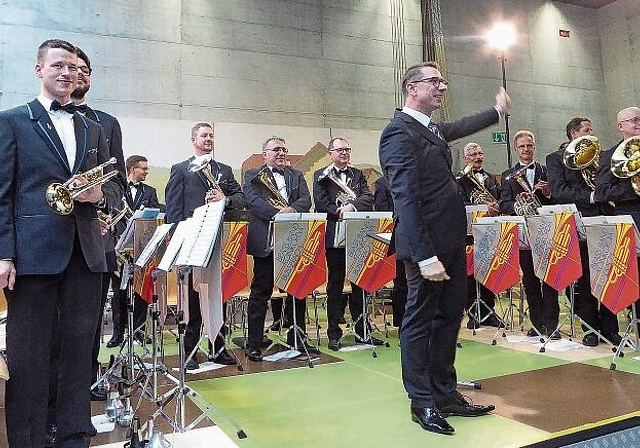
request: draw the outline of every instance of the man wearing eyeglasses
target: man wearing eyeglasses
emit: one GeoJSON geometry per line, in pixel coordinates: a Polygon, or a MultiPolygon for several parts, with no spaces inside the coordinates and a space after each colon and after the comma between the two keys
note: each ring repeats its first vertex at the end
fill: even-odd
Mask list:
{"type": "MultiPolygon", "coordinates": [[[[479,143],[471,142],[465,145],[463,149],[463,158],[469,168],[467,173],[462,173],[457,177],[458,187],[466,205],[479,204],[484,204],[488,206],[490,216],[497,216],[499,212],[500,187],[494,175],[487,172],[483,169],[484,153],[479,143]]],[[[467,277],[468,301],[466,307],[469,318],[466,328],[475,329],[482,325],[498,327],[501,323],[494,311],[495,301],[495,294],[476,280],[473,275],[467,277]]]]}
{"type": "MultiPolygon", "coordinates": [[[[340,136],[331,140],[328,145],[328,152],[331,164],[315,172],[313,189],[315,210],[321,213],[327,213],[327,222],[325,243],[328,274],[327,288],[328,348],[335,351],[339,350],[341,344],[342,330],[339,325],[340,318],[344,315],[343,292],[346,269],[346,255],[344,241],[344,227],[339,224],[345,212],[373,210],[374,198],[369,188],[363,172],[350,164],[351,148],[348,141],[340,136]],[[354,197],[342,201],[336,200],[347,189],[352,191],[354,197]]],[[[368,339],[364,338],[363,290],[352,282],[348,300],[351,316],[355,324],[356,335],[360,342],[382,345],[382,341],[370,335],[368,339]]]]}
{"type": "MultiPolygon", "coordinates": [[[[211,170],[212,177],[217,180],[220,189],[212,189],[206,177],[201,171],[193,172],[189,170],[189,165],[195,157],[193,156],[188,159],[172,166],[169,179],[165,189],[166,211],[166,223],[177,223],[191,217],[196,208],[210,202],[226,201],[225,211],[244,209],[245,202],[244,195],[238,182],[236,181],[231,166],[216,161],[212,158],[207,169],[211,170]]],[[[196,348],[201,336],[202,318],[199,293],[193,289],[193,277],[191,273],[188,280],[189,288],[189,319],[184,338],[185,351],[188,355],[196,348]]],[[[194,149],[194,155],[199,156],[214,153],[214,128],[212,124],[205,122],[201,122],[194,125],[191,130],[191,143],[194,149]]],[[[236,359],[225,350],[223,338],[218,334],[214,340],[214,355],[213,361],[219,364],[230,365],[236,364],[236,359]]],[[[196,351],[186,364],[186,370],[194,370],[199,368],[196,351]]]]}
{"type": "MultiPolygon", "coordinates": [[[[247,311],[248,315],[248,335],[245,348],[249,361],[262,362],[262,343],[268,302],[273,293],[274,285],[274,261],[272,235],[272,222],[276,214],[297,213],[307,213],[311,207],[311,198],[307,183],[302,172],[287,165],[287,155],[288,151],[284,138],[277,136],[271,136],[262,145],[264,164],[261,168],[246,170],[243,187],[248,208],[251,212],[248,230],[247,253],[253,256],[254,266],[247,311]]],[[[306,300],[287,295],[285,310],[291,322],[295,307],[297,324],[304,333],[305,329],[306,300]]],[[[297,336],[295,329],[290,329],[287,336],[287,345],[296,346],[295,337],[299,338],[297,346],[304,344],[308,353],[319,354],[319,349],[309,345],[305,337],[297,336]]]]}
{"type": "Polygon", "coordinates": [[[447,142],[464,137],[499,122],[499,115],[509,113],[510,99],[502,88],[497,95],[495,107],[451,123],[432,123],[431,114],[441,107],[448,87],[435,62],[426,62],[409,68],[403,76],[402,89],[405,101],[402,110],[398,110],[381,135],[379,153],[381,165],[393,196],[396,216],[392,239],[398,259],[404,261],[409,291],[401,335],[401,358],[403,382],[411,402],[410,415],[425,430],[442,434],[453,434],[454,429],[444,418],[449,415],[470,416],[483,415],[493,410],[494,406],[472,405],[456,390],[457,380],[454,364],[457,338],[467,297],[466,257],[465,250],[467,230],[465,207],[452,172],[452,155],[447,142]]]}

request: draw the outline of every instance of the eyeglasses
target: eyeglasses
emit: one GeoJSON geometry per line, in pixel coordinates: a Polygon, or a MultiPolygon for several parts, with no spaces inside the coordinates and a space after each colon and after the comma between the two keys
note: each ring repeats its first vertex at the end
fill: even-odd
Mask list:
{"type": "Polygon", "coordinates": [[[425,78],[414,81],[411,81],[411,83],[415,83],[426,82],[430,83],[433,87],[439,87],[441,84],[448,88],[448,82],[442,78],[436,77],[428,77],[430,78],[425,78]]]}
{"type": "Polygon", "coordinates": [[[475,153],[467,154],[467,157],[471,158],[480,157],[481,157],[485,154],[482,152],[479,152],[475,153]]]}
{"type": "Polygon", "coordinates": [[[83,67],[78,67],[78,71],[87,76],[91,74],[92,70],[89,67],[85,66],[81,66],[83,67]]]}
{"type": "Polygon", "coordinates": [[[266,150],[272,151],[276,153],[282,152],[282,153],[286,154],[288,153],[288,149],[285,147],[276,147],[274,148],[269,148],[266,150]]]}
{"type": "Polygon", "coordinates": [[[334,151],[340,153],[346,154],[350,154],[353,148],[347,147],[344,148],[338,148],[332,149],[329,151],[334,151]]]}
{"type": "Polygon", "coordinates": [[[640,116],[636,116],[623,120],[621,120],[620,123],[625,122],[630,122],[634,125],[640,125],[640,116]]]}

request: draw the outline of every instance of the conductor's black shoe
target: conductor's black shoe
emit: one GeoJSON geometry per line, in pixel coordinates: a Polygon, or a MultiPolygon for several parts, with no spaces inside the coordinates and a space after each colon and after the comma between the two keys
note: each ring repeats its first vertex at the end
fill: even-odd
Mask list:
{"type": "Polygon", "coordinates": [[[622,337],[617,333],[611,333],[609,334],[603,334],[604,337],[608,340],[614,345],[619,345],[622,340],[622,337]]]}
{"type": "Polygon", "coordinates": [[[45,446],[49,447],[53,447],[56,441],[57,431],[57,425],[54,423],[49,423],[46,425],[45,442],[45,446]]]}
{"type": "Polygon", "coordinates": [[[340,348],[340,343],[339,339],[329,339],[328,346],[329,349],[333,351],[338,351],[340,348]]]}
{"type": "Polygon", "coordinates": [[[90,396],[91,401],[106,401],[107,397],[106,394],[106,390],[97,388],[92,390],[91,389],[90,396]]]}
{"type": "Polygon", "coordinates": [[[200,367],[198,361],[193,357],[187,361],[185,365],[185,370],[195,370],[199,368],[200,367]]]}
{"type": "Polygon", "coordinates": [[[258,347],[253,349],[248,349],[247,352],[247,356],[250,361],[257,362],[262,362],[263,360],[261,351],[258,347]]]}
{"type": "Polygon", "coordinates": [[[599,343],[599,339],[597,335],[593,333],[589,333],[584,336],[582,340],[583,345],[589,347],[594,347],[598,345],[599,343]]]}
{"type": "Polygon", "coordinates": [[[110,340],[106,343],[106,347],[111,348],[117,347],[121,345],[122,344],[124,340],[124,336],[122,335],[116,335],[114,334],[110,340]]]}
{"type": "Polygon", "coordinates": [[[232,356],[225,350],[223,350],[223,351],[213,358],[213,362],[224,365],[233,365],[237,364],[237,362],[236,358],[232,356]]]}
{"type": "Polygon", "coordinates": [[[424,430],[440,434],[448,435],[452,435],[455,430],[445,419],[439,412],[437,408],[433,407],[415,408],[412,407],[410,412],[412,421],[418,423],[424,430]]]}
{"type": "Polygon", "coordinates": [[[366,342],[369,344],[376,346],[380,346],[384,345],[384,341],[380,339],[373,336],[370,336],[370,339],[366,342]]]}
{"type": "Polygon", "coordinates": [[[475,405],[466,398],[456,391],[451,399],[448,403],[436,406],[443,417],[447,417],[451,415],[455,416],[470,417],[482,416],[496,409],[494,405],[475,405]]]}

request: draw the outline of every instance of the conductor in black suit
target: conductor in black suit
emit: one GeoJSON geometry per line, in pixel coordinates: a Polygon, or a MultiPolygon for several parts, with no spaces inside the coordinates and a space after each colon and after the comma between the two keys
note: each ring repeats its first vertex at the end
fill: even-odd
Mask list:
{"type": "Polygon", "coordinates": [[[464,137],[498,122],[500,113],[508,113],[509,99],[503,89],[496,97],[495,107],[452,123],[434,124],[429,116],[441,106],[447,86],[435,62],[426,62],[409,68],[403,77],[402,88],[405,101],[403,109],[397,111],[381,135],[379,153],[381,165],[393,196],[396,216],[392,239],[398,258],[404,260],[409,292],[401,334],[401,358],[403,382],[411,401],[411,418],[426,430],[443,434],[452,434],[454,430],[443,417],[450,415],[475,416],[490,412],[495,406],[472,405],[456,390],[457,380],[454,364],[457,338],[466,301],[466,218],[465,207],[452,172],[452,158],[448,141],[464,137]]]}
{"type": "Polygon", "coordinates": [[[41,93],[33,102],[0,113],[0,287],[4,288],[8,305],[7,344],[8,366],[12,376],[6,385],[5,401],[8,442],[11,447],[43,447],[45,442],[49,377],[56,377],[57,412],[56,417],[58,446],[88,447],[93,429],[90,418],[90,393],[87,381],[91,373],[91,351],[100,309],[101,278],[106,269],[105,253],[97,218],[98,207],[115,205],[122,195],[121,185],[114,180],[90,188],[76,197],[72,211],[65,215],[56,214],[47,203],[44,192],[49,184],[75,178],[78,185],[87,182],[75,176],[106,161],[109,156],[103,130],[98,124],[76,112],[69,96],[77,85],[77,51],[71,43],[56,39],[43,42],[38,50],[35,74],[40,79],[41,93]],[[57,372],[50,372],[51,352],[58,352],[57,372]],[[57,338],[51,339],[53,328],[58,328],[57,338]]]}
{"type": "MultiPolygon", "coordinates": [[[[248,305],[248,336],[245,346],[248,359],[254,362],[262,362],[262,353],[261,349],[268,303],[274,288],[274,261],[272,233],[272,222],[276,214],[297,213],[307,213],[311,206],[311,197],[303,172],[287,166],[287,150],[284,138],[277,136],[272,136],[263,142],[262,149],[264,164],[261,168],[247,170],[244,175],[243,189],[246,197],[247,208],[251,211],[248,229],[247,253],[253,256],[254,265],[248,305]]],[[[293,322],[292,315],[296,312],[296,323],[304,333],[305,325],[306,299],[298,299],[288,294],[285,305],[285,312],[291,314],[289,321],[293,322]],[[288,304],[294,301],[294,307],[288,304]]],[[[304,335],[296,343],[305,345],[308,353],[319,354],[318,349],[309,345],[304,335]]],[[[295,331],[291,328],[287,335],[287,344],[295,346],[295,331]]],[[[274,320],[280,317],[274,315],[274,320]]]]}
{"type": "MultiPolygon", "coordinates": [[[[369,211],[373,209],[374,198],[368,186],[366,178],[361,170],[350,164],[351,148],[348,141],[340,136],[329,141],[328,150],[331,164],[315,172],[313,188],[315,211],[327,214],[326,238],[325,243],[328,275],[327,286],[327,309],[328,325],[327,330],[328,348],[335,351],[339,350],[341,344],[342,330],[339,325],[339,320],[343,315],[342,299],[346,272],[346,254],[343,240],[344,235],[339,236],[339,223],[343,218],[343,213],[357,211],[369,211]],[[341,202],[336,199],[344,192],[340,185],[345,186],[353,192],[354,198],[341,202]]],[[[351,293],[347,296],[352,319],[354,323],[358,341],[380,345],[384,342],[370,335],[365,340],[364,323],[367,319],[363,312],[363,299],[364,291],[351,281],[351,293]]]]}
{"type": "MultiPolygon", "coordinates": [[[[590,136],[594,134],[591,120],[587,117],[574,117],[567,123],[566,131],[569,142],[562,144],[558,150],[547,155],[546,160],[550,190],[555,202],[561,204],[575,204],[581,215],[586,217],[613,214],[613,207],[607,203],[603,203],[595,201],[595,191],[584,179],[582,171],[569,169],[563,162],[564,150],[568,143],[580,137],[590,136]]],[[[591,292],[591,285],[587,241],[579,241],[582,270],[582,277],[578,279],[575,291],[575,311],[584,323],[582,328],[585,332],[582,341],[585,346],[598,346],[599,338],[597,334],[589,331],[589,327],[599,332],[610,341],[617,345],[621,339],[616,315],[598,301],[591,292]]]]}
{"type": "MultiPolygon", "coordinates": [[[[520,130],[514,136],[514,148],[519,160],[515,165],[502,173],[502,194],[500,200],[500,208],[502,213],[506,215],[527,215],[526,206],[521,205],[527,201],[534,199],[539,205],[549,205],[553,203],[549,186],[546,166],[534,161],[534,155],[536,147],[535,137],[533,133],[527,130],[520,130]]],[[[531,249],[521,249],[519,254],[522,273],[522,281],[528,302],[531,321],[533,328],[528,331],[527,336],[545,335],[553,339],[560,339],[562,335],[556,330],[559,316],[558,291],[535,276],[531,249]]],[[[538,212],[531,210],[534,214],[538,212]]]]}
{"type": "MultiPolygon", "coordinates": [[[[220,189],[211,188],[205,176],[201,171],[191,172],[188,168],[194,157],[188,159],[172,166],[169,180],[165,190],[166,212],[166,222],[171,223],[177,223],[191,217],[196,208],[210,202],[225,201],[226,205],[225,210],[240,210],[244,208],[244,195],[239,184],[235,179],[231,167],[212,159],[209,168],[220,189]]],[[[199,342],[202,323],[199,293],[193,289],[193,276],[189,274],[189,319],[184,340],[186,353],[191,353],[199,342]]],[[[195,156],[200,156],[206,154],[213,154],[214,148],[214,129],[212,125],[205,122],[195,124],[191,131],[191,142],[195,151],[195,156]]],[[[236,363],[236,359],[226,352],[223,345],[224,341],[218,334],[214,340],[215,362],[220,364],[231,365],[236,363]]],[[[193,370],[200,367],[195,354],[187,363],[187,369],[193,370]]]]}

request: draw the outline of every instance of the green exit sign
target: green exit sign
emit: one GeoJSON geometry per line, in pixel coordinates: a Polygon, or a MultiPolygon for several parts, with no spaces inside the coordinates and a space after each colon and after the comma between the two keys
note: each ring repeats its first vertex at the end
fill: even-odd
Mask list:
{"type": "Polygon", "coordinates": [[[507,139],[506,132],[493,132],[492,135],[492,142],[495,144],[505,144],[507,143],[507,139]]]}

